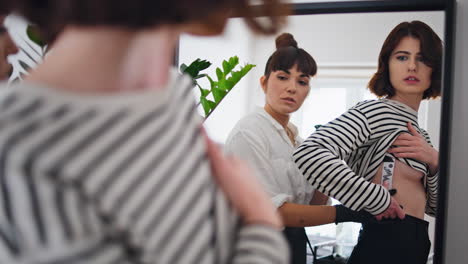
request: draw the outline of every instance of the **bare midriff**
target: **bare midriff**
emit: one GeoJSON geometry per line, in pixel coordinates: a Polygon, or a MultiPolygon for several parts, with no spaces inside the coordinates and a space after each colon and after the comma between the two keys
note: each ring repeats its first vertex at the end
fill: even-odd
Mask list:
{"type": "MultiPolygon", "coordinates": [[[[395,165],[393,173],[392,188],[397,190],[397,193],[393,196],[400,205],[402,205],[406,214],[422,219],[424,219],[426,200],[426,196],[423,184],[421,180],[423,178],[424,174],[397,160],[395,160],[395,165]]],[[[381,164],[378,169],[376,174],[372,182],[381,185],[382,171],[383,164],[381,164]]]]}

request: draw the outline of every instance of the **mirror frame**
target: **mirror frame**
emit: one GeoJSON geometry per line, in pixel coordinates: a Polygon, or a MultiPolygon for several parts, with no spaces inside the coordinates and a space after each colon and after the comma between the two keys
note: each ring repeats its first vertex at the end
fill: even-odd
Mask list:
{"type": "MultiPolygon", "coordinates": [[[[312,2],[305,3],[285,4],[286,10],[292,10],[291,15],[337,14],[352,13],[400,12],[423,11],[445,11],[443,64],[442,73],[442,95],[439,148],[439,178],[438,201],[438,207],[436,215],[434,253],[433,264],[442,264],[445,257],[445,250],[444,245],[446,241],[447,199],[448,181],[450,177],[449,165],[450,141],[452,122],[453,83],[454,75],[453,75],[456,16],[455,12],[456,0],[373,0],[328,2],[324,1],[320,2],[310,0],[312,2]]],[[[179,48],[178,44],[174,56],[174,65],[178,66],[179,48]]],[[[263,15],[260,7],[255,15],[259,16],[263,15]]],[[[233,17],[239,17],[234,14],[233,17]]]]}
{"type": "Polygon", "coordinates": [[[446,237],[447,198],[448,180],[450,176],[449,165],[450,142],[452,115],[452,102],[454,50],[455,36],[455,0],[371,0],[367,1],[325,2],[317,2],[289,4],[293,15],[332,14],[355,13],[393,12],[416,11],[445,11],[444,54],[442,77],[442,99],[440,129],[439,156],[439,178],[438,201],[438,207],[436,215],[434,252],[433,264],[442,264],[445,257],[445,250],[444,245],[446,237]]]}
{"type": "MultiPolygon", "coordinates": [[[[337,14],[352,13],[400,12],[423,11],[445,11],[443,64],[442,75],[442,95],[439,150],[439,177],[438,200],[438,207],[436,215],[434,253],[433,264],[442,264],[445,257],[445,250],[444,245],[446,241],[447,199],[448,182],[450,175],[449,167],[450,139],[452,123],[453,81],[454,77],[453,73],[456,17],[455,10],[456,0],[362,0],[364,1],[316,2],[312,2],[289,4],[285,4],[286,10],[292,10],[291,15],[337,14]]],[[[260,7],[256,15],[260,16],[263,14],[260,7]]]]}

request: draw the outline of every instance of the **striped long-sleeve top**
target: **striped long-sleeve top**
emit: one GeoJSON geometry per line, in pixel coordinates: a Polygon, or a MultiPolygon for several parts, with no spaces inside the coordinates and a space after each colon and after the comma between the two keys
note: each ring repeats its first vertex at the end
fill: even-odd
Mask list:
{"type": "MultiPolygon", "coordinates": [[[[387,99],[362,101],[336,119],[321,127],[307,139],[303,143],[294,153],[294,159],[300,170],[312,186],[325,194],[335,198],[351,209],[356,210],[363,209],[375,215],[384,212],[390,204],[390,193],[382,186],[371,182],[391,145],[400,133],[409,133],[406,122],[411,122],[418,132],[425,137],[426,141],[430,144],[430,140],[427,132],[418,127],[417,112],[405,105],[396,101],[387,99]]],[[[397,158],[402,162],[419,171],[423,172],[427,196],[426,211],[429,215],[434,215],[437,201],[437,195],[438,173],[432,176],[426,163],[407,158],[397,158]]]]}
{"type": "Polygon", "coordinates": [[[0,105],[0,263],[68,263],[286,263],[289,259],[287,245],[279,231],[264,225],[242,225],[237,213],[233,210],[213,180],[203,138],[199,131],[201,119],[197,114],[191,91],[191,80],[174,72],[168,86],[159,90],[92,95],[76,94],[25,82],[8,88],[1,84],[0,105]]]}

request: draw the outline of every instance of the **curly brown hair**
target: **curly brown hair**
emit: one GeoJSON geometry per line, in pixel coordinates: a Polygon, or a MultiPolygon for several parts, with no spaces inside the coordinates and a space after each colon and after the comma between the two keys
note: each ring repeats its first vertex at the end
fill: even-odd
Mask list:
{"type": "Polygon", "coordinates": [[[371,92],[379,97],[392,97],[396,93],[390,82],[389,71],[389,60],[392,53],[401,40],[407,36],[418,39],[420,42],[420,48],[424,63],[432,69],[431,81],[431,85],[423,94],[423,99],[435,98],[441,95],[441,79],[442,59],[443,45],[442,41],[432,29],[426,24],[420,21],[414,21],[410,22],[403,22],[397,25],[390,33],[384,42],[379,55],[378,69],[369,82],[368,87],[371,92]]]}
{"type": "MultiPolygon", "coordinates": [[[[136,30],[152,27],[163,24],[181,24],[189,22],[205,22],[215,14],[220,13],[230,15],[242,16],[251,29],[257,32],[270,34],[275,33],[284,21],[283,16],[290,12],[279,2],[282,0],[261,0],[261,5],[252,6],[249,0],[164,0],[158,1],[148,0],[20,0],[0,0],[0,13],[7,14],[13,12],[18,13],[39,26],[43,32],[50,36],[59,32],[67,25],[92,26],[117,26],[136,30]],[[259,14],[267,18],[267,23],[257,20],[259,14]]],[[[220,27],[213,23],[212,27],[220,27]]]]}

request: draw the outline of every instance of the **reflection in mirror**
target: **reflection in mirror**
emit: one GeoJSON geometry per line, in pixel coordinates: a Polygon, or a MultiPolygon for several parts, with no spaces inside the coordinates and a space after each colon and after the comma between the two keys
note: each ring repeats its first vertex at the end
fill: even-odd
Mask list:
{"type": "MultiPolygon", "coordinates": [[[[376,98],[367,89],[367,83],[377,68],[377,60],[383,42],[391,30],[402,21],[421,20],[430,26],[442,39],[444,35],[444,12],[414,12],[312,15],[291,16],[288,24],[283,31],[292,33],[300,46],[313,56],[318,66],[318,74],[312,79],[310,93],[300,110],[292,115],[291,120],[298,128],[300,137],[307,138],[315,129],[315,125],[325,124],[337,117],[361,100],[376,98]]],[[[223,100],[217,109],[205,122],[208,133],[220,143],[224,143],[229,133],[237,121],[257,107],[264,105],[264,95],[258,80],[263,74],[268,57],[274,52],[274,37],[262,37],[251,34],[242,23],[240,19],[231,19],[224,35],[220,37],[205,39],[189,36],[183,36],[180,41],[179,52],[179,63],[189,63],[198,58],[210,60],[214,65],[205,71],[212,76],[216,76],[214,68],[221,66],[222,60],[235,55],[239,57],[241,64],[251,63],[256,65],[223,100]]],[[[333,251],[347,256],[356,242],[360,224],[329,225],[307,228],[307,233],[313,242],[332,240],[336,240],[332,247],[324,247],[319,254],[328,254],[333,251]]],[[[436,149],[439,144],[440,99],[421,102],[418,115],[419,126],[428,132],[436,149]]],[[[433,217],[425,216],[430,223],[430,235],[433,246],[434,221],[433,217]]]]}

